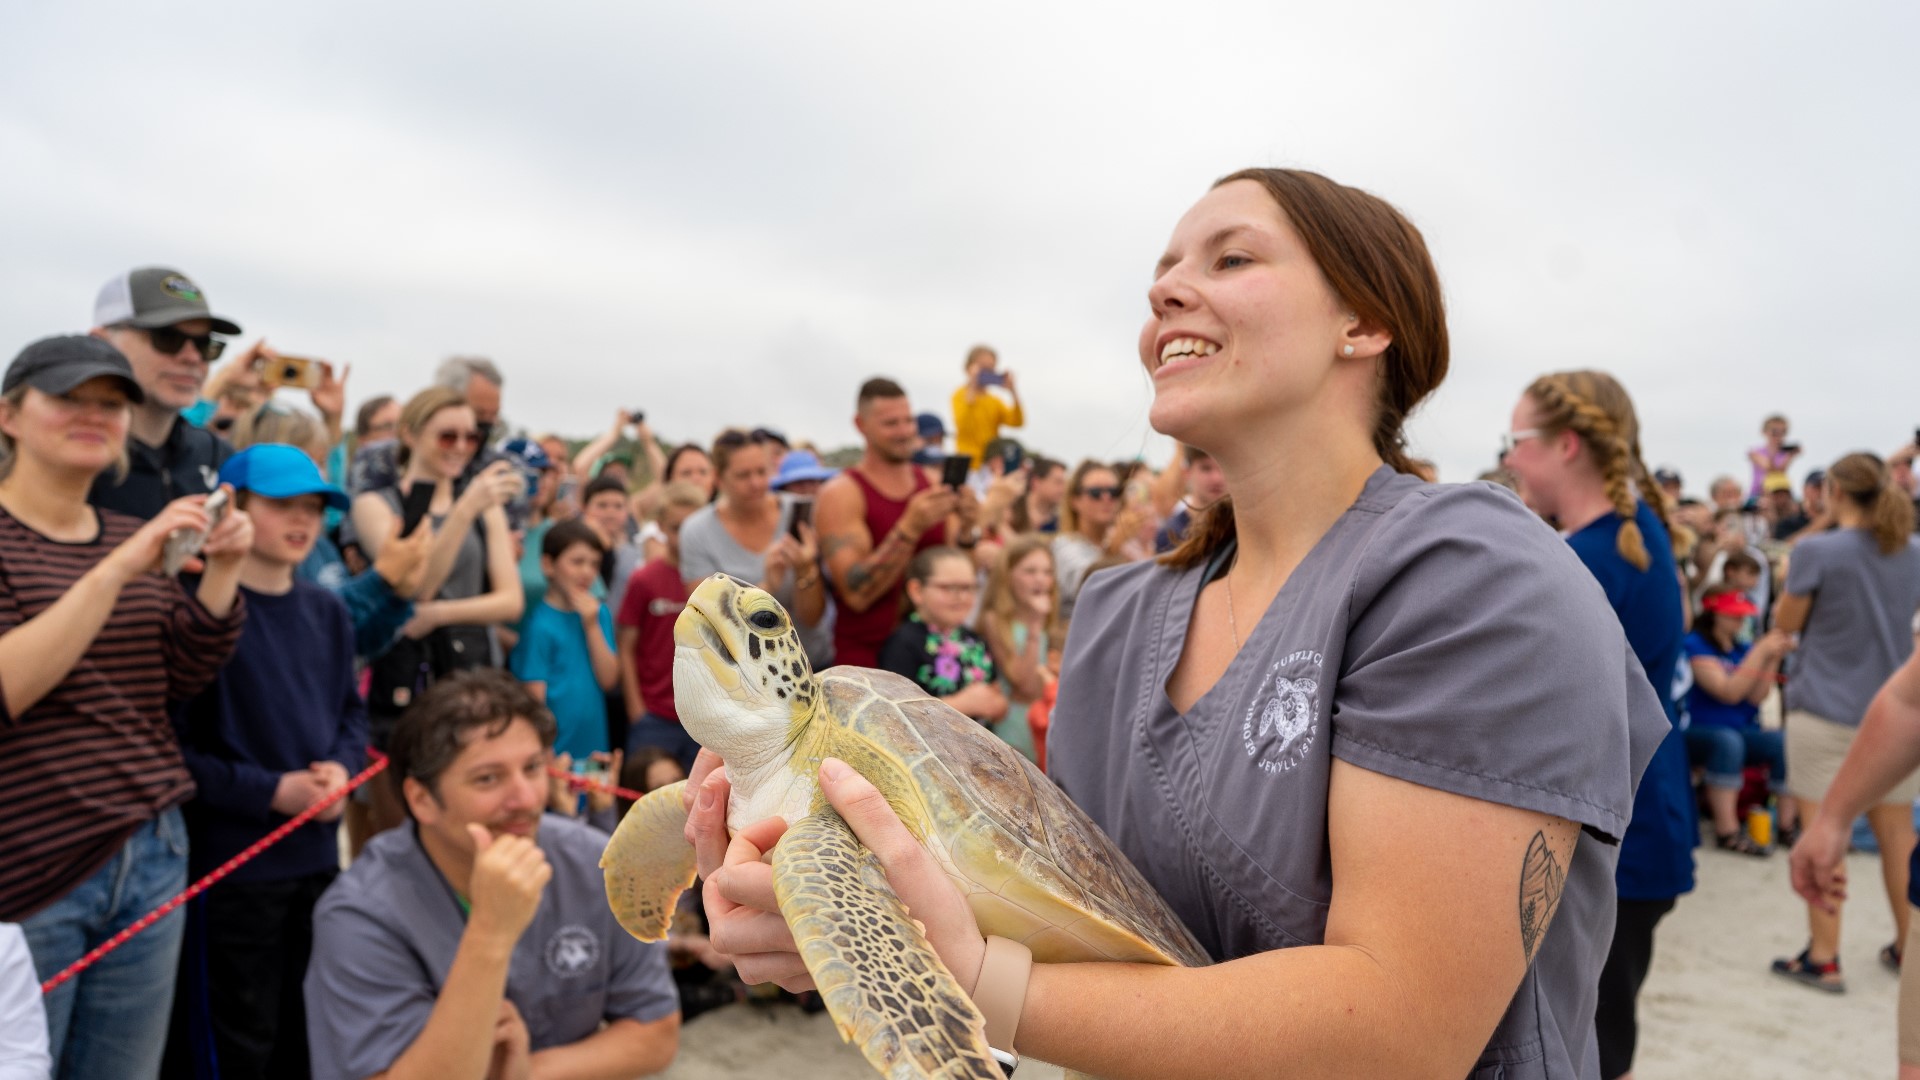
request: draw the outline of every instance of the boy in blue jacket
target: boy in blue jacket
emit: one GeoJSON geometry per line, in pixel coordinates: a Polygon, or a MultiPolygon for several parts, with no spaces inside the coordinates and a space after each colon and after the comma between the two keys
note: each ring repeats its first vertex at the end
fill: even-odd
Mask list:
{"type": "MultiPolygon", "coordinates": [[[[346,493],[328,484],[302,449],[280,444],[254,444],[228,460],[219,473],[255,522],[254,543],[240,576],[249,614],[232,658],[212,684],[175,714],[176,729],[198,793],[185,809],[190,841],[189,870],[194,879],[212,870],[285,821],[340,789],[364,763],[368,727],[354,669],[354,632],[347,608],[336,595],[294,573],[322,534],[326,508],[347,509],[346,493]]],[[[338,826],[345,801],[334,805],[191,902],[166,1070],[170,1076],[303,1077],[309,1074],[302,985],[311,945],[311,915],[318,898],[339,872],[338,826]]]]}

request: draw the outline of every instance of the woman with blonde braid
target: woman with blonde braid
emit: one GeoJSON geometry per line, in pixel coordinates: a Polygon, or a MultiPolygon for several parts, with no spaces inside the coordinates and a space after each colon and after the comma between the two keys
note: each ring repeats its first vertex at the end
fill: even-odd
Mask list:
{"type": "MultiPolygon", "coordinates": [[[[1775,628],[1800,635],[1800,647],[1788,667],[1786,740],[1787,788],[1807,822],[1817,813],[1876,693],[1913,651],[1912,623],[1920,603],[1920,541],[1912,537],[1913,507],[1877,456],[1854,452],[1827,469],[1827,499],[1838,528],[1803,540],[1792,553],[1783,597],[1776,608],[1775,628]]],[[[1896,922],[1896,939],[1879,951],[1882,964],[1898,973],[1909,922],[1909,854],[1916,838],[1909,808],[1920,791],[1920,778],[1910,774],[1865,812],[1879,842],[1884,883],[1896,922]]],[[[1774,960],[1772,971],[1831,993],[1845,989],[1838,957],[1841,924],[1838,910],[1809,904],[1810,943],[1798,956],[1774,960]]]]}
{"type": "MultiPolygon", "coordinates": [[[[1531,508],[1561,529],[1570,546],[1599,581],[1636,657],[1674,725],[1678,717],[1672,689],[1684,634],[1684,599],[1671,549],[1663,496],[1641,461],[1636,417],[1630,397],[1614,378],[1597,371],[1578,371],[1543,376],[1530,385],[1515,407],[1503,462],[1518,477],[1520,494],[1531,508]]],[[[1616,868],[1617,917],[1612,946],[1601,974],[1595,1019],[1602,1078],[1610,1080],[1630,1074],[1636,1034],[1635,1002],[1650,963],[1655,925],[1693,885],[1692,849],[1698,839],[1686,747],[1676,730],[1664,739],[1642,778],[1616,868]]]]}

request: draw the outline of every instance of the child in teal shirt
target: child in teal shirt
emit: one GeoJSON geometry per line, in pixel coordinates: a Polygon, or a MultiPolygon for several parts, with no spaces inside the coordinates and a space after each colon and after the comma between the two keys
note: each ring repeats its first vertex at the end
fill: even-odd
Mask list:
{"type": "Polygon", "coordinates": [[[618,683],[619,666],[613,649],[614,629],[611,613],[593,593],[605,547],[597,532],[582,522],[573,519],[554,524],[541,540],[541,565],[548,586],[543,600],[527,612],[509,663],[510,669],[555,716],[559,732],[552,752],[569,754],[574,761],[587,761],[593,753],[609,751],[605,694],[618,683]]]}

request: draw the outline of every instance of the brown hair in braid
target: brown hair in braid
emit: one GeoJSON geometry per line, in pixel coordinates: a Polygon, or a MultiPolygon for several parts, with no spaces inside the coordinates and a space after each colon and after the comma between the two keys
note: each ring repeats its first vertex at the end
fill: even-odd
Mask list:
{"type": "MultiPolygon", "coordinates": [[[[1420,231],[1392,205],[1374,195],[1309,171],[1250,167],[1221,178],[1213,187],[1247,179],[1262,186],[1298,235],[1333,292],[1359,319],[1385,327],[1392,339],[1379,361],[1372,441],[1383,462],[1400,473],[1418,474],[1416,463],[1407,455],[1404,425],[1409,414],[1440,385],[1448,372],[1450,351],[1440,280],[1420,231]]],[[[1161,561],[1182,570],[1202,563],[1236,534],[1230,496],[1201,512],[1184,542],[1161,561]]]]}
{"type": "Polygon", "coordinates": [[[1637,416],[1630,397],[1618,381],[1604,372],[1584,370],[1551,374],[1536,379],[1525,392],[1539,412],[1538,428],[1548,435],[1571,431],[1578,435],[1602,477],[1608,498],[1621,521],[1616,540],[1616,551],[1635,568],[1644,571],[1651,563],[1644,536],[1636,521],[1635,489],[1653,511],[1670,533],[1664,494],[1652,480],[1640,453],[1637,416]]]}

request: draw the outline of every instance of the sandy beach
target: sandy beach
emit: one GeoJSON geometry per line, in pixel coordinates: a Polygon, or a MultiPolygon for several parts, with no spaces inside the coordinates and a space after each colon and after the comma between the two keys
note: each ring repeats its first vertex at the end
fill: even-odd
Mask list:
{"type": "MultiPolygon", "coordinates": [[[[1699,889],[1683,899],[1659,929],[1654,968],[1642,996],[1642,1029],[1636,1080],[1696,1080],[1707,1077],[1740,1077],[1750,1080],[1892,1077],[1894,1070],[1894,1028],[1898,979],[1874,958],[1893,933],[1875,856],[1855,854],[1848,861],[1853,887],[1841,957],[1850,989],[1843,995],[1826,995],[1775,977],[1766,970],[1772,957],[1797,953],[1806,940],[1804,909],[1789,889],[1784,851],[1764,861],[1703,849],[1699,854],[1699,889]]],[[[827,1015],[806,1016],[792,1006],[760,1007],[739,1005],[702,1016],[686,1028],[678,1061],[664,1075],[671,1080],[706,1080],[767,1076],[798,1080],[823,1080],[872,1076],[857,1053],[840,1042],[827,1015]]],[[[1020,1069],[1023,1080],[1057,1080],[1059,1070],[1031,1062],[1020,1069]]]]}

